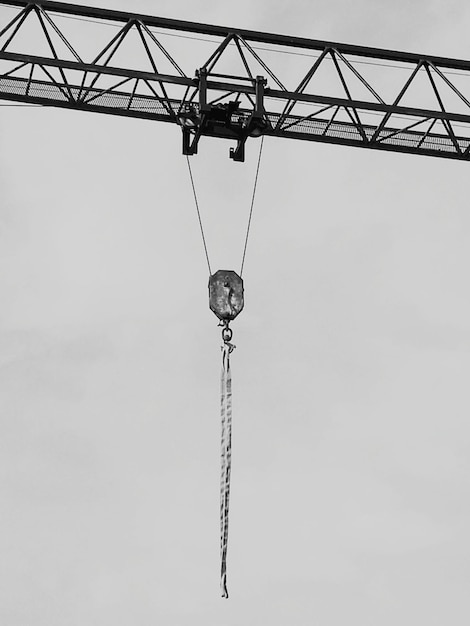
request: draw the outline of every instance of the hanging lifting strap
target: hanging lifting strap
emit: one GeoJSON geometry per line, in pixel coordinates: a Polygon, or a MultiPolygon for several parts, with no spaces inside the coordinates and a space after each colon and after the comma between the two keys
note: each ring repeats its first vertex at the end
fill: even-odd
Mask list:
{"type": "Polygon", "coordinates": [[[220,551],[221,549],[221,594],[223,598],[228,598],[226,565],[228,536],[229,510],[230,485],[231,463],[231,440],[232,418],[232,391],[230,365],[230,354],[233,350],[235,346],[225,340],[222,349],[221,394],[221,468],[220,491],[220,516],[221,538],[220,551]]]}
{"type": "MultiPolygon", "coordinates": [[[[227,556],[229,513],[230,481],[231,469],[231,441],[232,419],[232,391],[230,365],[230,355],[235,347],[231,342],[232,332],[228,327],[228,319],[224,319],[222,337],[223,338],[222,353],[221,388],[221,468],[220,491],[220,527],[221,532],[220,541],[221,565],[221,594],[223,598],[228,598],[227,581],[227,556]]],[[[259,154],[250,209],[246,235],[244,244],[239,281],[243,271],[253,211],[261,159],[264,137],[262,137],[259,154]]],[[[200,210],[189,158],[186,156],[187,163],[203,244],[210,277],[212,278],[212,274],[200,210]]]]}

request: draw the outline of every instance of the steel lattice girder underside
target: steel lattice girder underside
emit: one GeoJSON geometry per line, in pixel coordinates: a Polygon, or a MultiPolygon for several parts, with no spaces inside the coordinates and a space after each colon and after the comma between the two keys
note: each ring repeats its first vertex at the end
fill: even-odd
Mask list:
{"type": "MultiPolygon", "coordinates": [[[[236,140],[240,145],[250,136],[267,135],[466,160],[470,159],[470,62],[453,59],[383,50],[165,19],[54,2],[29,3],[21,0],[2,0],[7,9],[0,9],[0,99],[150,119],[181,125],[190,136],[196,152],[198,138],[205,135],[236,140]],[[198,64],[185,70],[183,62],[160,41],[171,37],[172,49],[180,42],[187,48],[204,44],[204,50],[198,64]],[[92,20],[92,27],[114,26],[111,39],[105,27],[99,49],[87,61],[83,50],[90,46],[85,31],[89,24],[82,21],[70,22],[69,17],[92,20]],[[130,69],[124,61],[117,62],[117,54],[135,56],[138,44],[145,59],[130,69]],[[283,70],[289,79],[302,60],[296,83],[286,86],[278,75],[283,70]],[[26,51],[22,31],[33,26],[38,29],[26,51]],[[190,41],[181,38],[187,33],[198,36],[190,41]],[[238,71],[233,70],[235,56],[239,61],[238,71]],[[132,36],[132,47],[125,50],[132,36]],[[208,43],[212,51],[207,59],[208,43]],[[269,56],[269,64],[260,55],[269,56]]],[[[190,58],[193,64],[197,55],[191,53],[190,58]]]]}

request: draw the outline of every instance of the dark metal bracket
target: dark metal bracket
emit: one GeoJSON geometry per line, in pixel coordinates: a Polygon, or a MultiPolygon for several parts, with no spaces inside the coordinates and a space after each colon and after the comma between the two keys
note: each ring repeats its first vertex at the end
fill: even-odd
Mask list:
{"type": "Polygon", "coordinates": [[[197,155],[199,139],[204,135],[232,139],[236,140],[236,148],[230,148],[229,156],[235,161],[243,162],[245,158],[245,143],[249,137],[258,137],[265,133],[270,127],[265,114],[264,103],[264,93],[267,80],[262,76],[258,76],[254,79],[255,97],[254,107],[250,115],[239,107],[240,101],[235,99],[225,103],[208,103],[208,71],[203,67],[197,72],[196,79],[198,84],[199,104],[191,103],[183,104],[178,116],[182,128],[183,140],[183,155],[197,155]]]}

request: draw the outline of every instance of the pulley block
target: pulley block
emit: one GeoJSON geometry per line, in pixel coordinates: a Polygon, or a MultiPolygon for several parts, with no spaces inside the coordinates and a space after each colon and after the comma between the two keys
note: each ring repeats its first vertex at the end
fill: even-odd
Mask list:
{"type": "Polygon", "coordinates": [[[237,273],[231,270],[219,270],[209,278],[209,304],[210,308],[220,320],[227,322],[233,320],[242,311],[244,304],[244,299],[243,280],[237,273]]]}

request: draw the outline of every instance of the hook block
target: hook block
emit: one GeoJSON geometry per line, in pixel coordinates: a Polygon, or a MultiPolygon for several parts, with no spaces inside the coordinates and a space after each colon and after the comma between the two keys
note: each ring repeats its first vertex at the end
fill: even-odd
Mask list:
{"type": "Polygon", "coordinates": [[[211,275],[209,281],[209,304],[210,308],[220,320],[229,321],[233,320],[242,310],[244,306],[244,297],[243,280],[237,273],[231,270],[218,270],[215,274],[211,275]]]}

